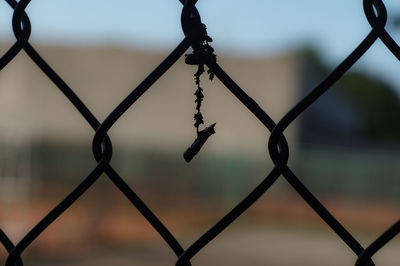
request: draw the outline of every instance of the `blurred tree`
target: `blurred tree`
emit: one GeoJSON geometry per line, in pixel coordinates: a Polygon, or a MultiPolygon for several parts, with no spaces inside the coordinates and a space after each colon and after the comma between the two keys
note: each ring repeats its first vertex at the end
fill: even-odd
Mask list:
{"type": "Polygon", "coordinates": [[[343,94],[347,95],[361,113],[363,128],[367,136],[375,140],[393,141],[400,142],[400,125],[398,118],[400,114],[400,104],[399,97],[391,86],[384,81],[378,78],[361,71],[353,71],[348,73],[339,81],[338,85],[343,94]]]}
{"type": "Polygon", "coordinates": [[[394,17],[393,22],[393,26],[396,27],[400,27],[400,15],[398,15],[394,17]]]}
{"type": "MultiPolygon", "coordinates": [[[[344,101],[351,104],[357,111],[360,118],[361,130],[361,134],[360,138],[366,138],[367,141],[380,142],[400,143],[400,125],[398,118],[400,114],[400,99],[398,94],[394,88],[385,81],[362,70],[351,70],[344,75],[334,86],[331,90],[335,91],[340,94],[344,101]]],[[[300,50],[300,55],[306,67],[306,75],[313,80],[310,84],[315,84],[320,81],[329,74],[332,70],[322,58],[317,49],[312,46],[308,45],[300,50]]],[[[400,25],[400,17],[398,22],[400,25]]],[[[310,82],[306,84],[309,86],[310,82]]]]}

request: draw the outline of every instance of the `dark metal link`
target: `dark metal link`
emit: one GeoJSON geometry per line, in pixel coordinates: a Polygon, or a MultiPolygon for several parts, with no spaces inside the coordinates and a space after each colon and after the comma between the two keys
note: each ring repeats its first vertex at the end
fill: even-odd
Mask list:
{"type": "Polygon", "coordinates": [[[397,235],[400,233],[400,220],[399,220],[385,232],[376,240],[368,247],[361,253],[355,265],[356,266],[364,266],[368,265],[369,261],[374,254],[391,240],[397,235]]]}
{"type": "MultiPolygon", "coordinates": [[[[261,197],[275,182],[282,175],[285,179],[303,199],[346,244],[357,256],[355,266],[373,265],[372,256],[400,233],[400,219],[368,247],[364,249],[360,244],[308,189],[288,166],[289,156],[289,145],[284,135],[285,129],[326,92],[380,39],[395,57],[400,61],[400,48],[390,35],[385,28],[387,17],[386,9],[382,0],[363,0],[363,6],[366,17],[372,29],[348,57],[333,70],[324,80],[299,102],[281,119],[276,124],[271,118],[223,69],[215,60],[215,55],[211,56],[204,55],[199,62],[209,67],[210,73],[219,79],[232,94],[263,124],[270,133],[268,144],[268,150],[274,166],[260,183],[251,192],[216,223],[185,250],[174,236],[135,192],[113,168],[110,164],[112,156],[112,143],[107,133],[134,103],[156,83],[184,54],[191,46],[194,51],[199,50],[199,43],[206,38],[211,38],[205,32],[205,25],[202,24],[200,14],[196,7],[197,0],[179,0],[183,5],[181,16],[181,25],[185,37],[171,53],[108,115],[101,124],[88,108],[74,92],[29,43],[29,38],[31,34],[31,24],[25,10],[31,0],[5,0],[14,10],[12,20],[12,27],[17,41],[12,45],[0,59],[0,72],[23,49],[31,59],[65,96],[82,116],[95,132],[92,143],[92,153],[98,165],[56,206],[31,229],[15,246],[6,234],[0,228],[0,242],[9,254],[5,262],[5,266],[23,266],[21,256],[37,237],[57,219],[89,189],[99,178],[104,173],[139,211],[160,235],[177,257],[176,266],[183,266],[191,265],[190,260],[203,248],[219,235],[261,197]]],[[[193,148],[197,153],[202,143],[198,142],[193,148]]]]}
{"type": "MultiPolygon", "coordinates": [[[[12,0],[7,0],[7,1],[15,10],[13,18],[14,21],[14,19],[22,22],[23,29],[19,31],[21,31],[21,33],[17,39],[17,42],[11,47],[9,49],[0,59],[0,71],[21,51],[29,38],[31,33],[31,25],[29,20],[26,14],[25,13],[21,13],[21,7],[23,12],[24,6],[23,8],[24,2],[18,2],[20,3],[14,2],[10,1],[12,0]],[[23,16],[22,18],[21,20],[21,16],[23,16]],[[16,11],[19,10],[19,12],[16,11]]],[[[25,1],[27,3],[26,4],[30,3],[25,1]]]]}
{"type": "MultiPolygon", "coordinates": [[[[0,228],[0,242],[9,253],[15,248],[14,244],[12,242],[4,232],[0,228]]],[[[20,257],[17,257],[15,261],[15,265],[18,266],[23,266],[23,263],[20,257]]]]}

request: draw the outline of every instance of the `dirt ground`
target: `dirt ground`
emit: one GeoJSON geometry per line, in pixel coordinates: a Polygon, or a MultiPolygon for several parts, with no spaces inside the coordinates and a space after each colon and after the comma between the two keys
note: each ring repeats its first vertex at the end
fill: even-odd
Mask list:
{"type": "MultiPolygon", "coordinates": [[[[218,265],[223,266],[353,266],[357,258],[345,244],[308,206],[298,199],[270,199],[259,202],[202,250],[192,260],[192,266],[218,265]]],[[[91,206],[91,202],[98,202],[97,198],[89,198],[73,206],[43,233],[23,254],[24,265],[29,266],[153,266],[175,266],[176,257],[151,226],[125,200],[103,201],[101,205],[91,206]]],[[[399,206],[385,203],[353,204],[339,200],[325,201],[326,205],[364,247],[368,246],[374,240],[399,217],[399,206]]],[[[183,198],[171,208],[161,207],[155,211],[182,244],[185,249],[207,229],[217,221],[226,210],[216,204],[203,205],[192,199],[183,198]]],[[[54,205],[49,201],[30,202],[24,205],[0,206],[0,226],[15,243],[54,205]]],[[[400,266],[400,236],[397,237],[376,254],[373,258],[377,266],[400,266]]],[[[0,265],[4,265],[7,253],[0,247],[0,265]]]]}
{"type": "MultiPolygon", "coordinates": [[[[279,229],[267,229],[257,228],[245,229],[239,229],[229,230],[212,242],[197,255],[192,261],[192,265],[197,266],[210,265],[229,266],[242,266],[246,265],[257,266],[337,266],[354,265],[356,257],[348,247],[333,233],[310,230],[303,230],[283,228],[279,229]]],[[[176,259],[170,250],[163,244],[158,244],[149,246],[106,250],[77,255],[73,257],[52,259],[35,259],[25,265],[40,266],[108,266],[113,265],[126,266],[131,265],[152,266],[175,265],[176,259]]],[[[397,238],[374,256],[373,258],[377,265],[386,266],[400,266],[400,239],[397,238]]],[[[365,236],[359,236],[364,246],[373,239],[373,235],[365,236]]]]}

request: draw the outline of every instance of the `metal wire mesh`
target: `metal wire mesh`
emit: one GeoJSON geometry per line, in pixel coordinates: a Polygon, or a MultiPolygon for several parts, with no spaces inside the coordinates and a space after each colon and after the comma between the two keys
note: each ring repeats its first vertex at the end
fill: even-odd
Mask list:
{"type": "Polygon", "coordinates": [[[364,0],[363,4],[366,17],[372,29],[365,38],[339,66],[305,97],[294,106],[282,119],[275,123],[263,109],[238,86],[216,61],[209,50],[205,49],[203,43],[208,36],[201,22],[200,15],[195,6],[197,0],[179,0],[183,5],[181,20],[185,37],[173,51],[112,111],[101,124],[74,92],[35,50],[29,42],[31,31],[31,25],[28,15],[24,12],[31,0],[5,0],[14,9],[12,25],[15,36],[17,40],[0,59],[0,71],[19,53],[23,50],[57,87],[74,106],[96,133],[93,139],[92,149],[97,165],[70,194],[56,206],[17,243],[13,244],[5,233],[0,228],[0,241],[9,254],[5,266],[23,265],[21,255],[44,230],[48,227],[98,180],[101,174],[105,173],[108,177],[148,221],[170,247],[177,257],[176,265],[191,265],[191,259],[242,214],[266,192],[281,175],[291,185],[304,200],[321,218],[344,242],[355,254],[358,258],[354,265],[375,265],[371,257],[396,236],[400,230],[400,219],[394,224],[368,247],[364,247],[342,225],[307,188],[290,168],[287,164],[289,157],[289,147],[284,135],[285,129],[334,84],[380,39],[395,57],[400,61],[400,48],[385,29],[387,15],[384,3],[380,0],[364,0]],[[271,134],[268,143],[268,149],[274,166],[259,185],[238,204],[213,226],[185,250],[175,237],[144,202],[114,169],[110,164],[112,156],[112,143],[107,133],[117,121],[191,46],[195,50],[203,49],[199,64],[207,65],[210,70],[242,104],[246,106],[249,111],[257,117],[271,134]]]}

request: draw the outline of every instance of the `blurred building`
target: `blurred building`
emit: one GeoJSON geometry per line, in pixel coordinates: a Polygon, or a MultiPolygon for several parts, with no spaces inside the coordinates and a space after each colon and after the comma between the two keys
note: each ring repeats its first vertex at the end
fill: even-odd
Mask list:
{"type": "MultiPolygon", "coordinates": [[[[77,176],[81,179],[96,165],[90,150],[94,131],[62,93],[22,51],[17,57],[0,72],[0,157],[0,194],[8,198],[25,194],[33,177],[55,180],[77,176]]],[[[396,164],[389,163],[398,158],[398,153],[371,153],[354,149],[354,144],[363,139],[360,130],[360,116],[357,109],[340,93],[328,92],[284,131],[291,148],[291,163],[300,175],[328,193],[355,192],[367,195],[385,191],[385,195],[399,195],[400,185],[398,181],[396,164]],[[353,146],[352,150],[338,149],[336,145],[353,146]],[[384,173],[385,182],[376,181],[376,176],[384,173]]],[[[182,154],[196,137],[193,118],[195,110],[194,93],[196,88],[193,75],[197,69],[184,63],[182,58],[149,89],[117,122],[109,132],[114,148],[113,164],[118,166],[129,175],[146,177],[144,182],[150,182],[151,177],[168,174],[172,166],[181,169],[182,154]],[[150,170],[156,165],[158,170],[150,170]]],[[[206,126],[216,122],[216,134],[209,139],[201,152],[202,165],[197,165],[197,170],[182,169],[182,176],[197,174],[204,185],[203,191],[216,191],[214,177],[236,178],[230,193],[234,194],[247,187],[242,177],[253,176],[253,168],[270,168],[271,164],[267,149],[269,132],[222,84],[217,78],[210,82],[204,73],[201,83],[205,96],[202,108],[206,126]],[[213,172],[214,165],[225,165],[223,172],[213,172]],[[214,160],[218,158],[231,158],[226,161],[214,160]],[[215,158],[207,163],[203,161],[207,158],[215,158]]],[[[103,121],[108,115],[167,55],[169,51],[159,52],[100,46],[86,47],[38,46],[37,50],[82,100],[99,120],[103,121]]],[[[309,90],[319,82],[320,77],[315,76],[298,53],[293,52],[274,56],[251,58],[236,57],[231,55],[218,55],[217,61],[226,71],[276,122],[309,90]]],[[[175,184],[171,177],[162,187],[175,184]]],[[[5,51],[8,46],[2,45],[0,51],[5,51]]]]}
{"type": "MultiPolygon", "coordinates": [[[[93,137],[93,132],[81,116],[53,84],[22,51],[1,73],[0,82],[0,118],[2,122],[0,126],[0,133],[3,137],[11,135],[19,141],[28,143],[45,141],[89,143],[93,137]]],[[[167,52],[159,53],[104,47],[50,47],[38,46],[37,50],[76,93],[96,116],[99,120],[103,120],[122,100],[132,90],[166,57],[167,52]]],[[[168,149],[185,145],[194,138],[193,115],[195,111],[194,96],[195,86],[193,78],[196,67],[185,65],[182,58],[138,101],[110,131],[113,143],[131,146],[141,145],[145,147],[158,148],[163,147],[168,149]]],[[[295,102],[299,98],[300,78],[299,65],[295,56],[287,54],[272,58],[250,59],[227,56],[219,56],[218,61],[246,92],[252,97],[275,119],[279,119],[295,102]]],[[[217,140],[208,148],[216,151],[253,152],[260,147],[259,138],[267,140],[266,131],[260,124],[230,93],[218,80],[209,82],[205,73],[202,79],[205,97],[202,109],[207,125],[217,121],[217,140]]],[[[288,137],[294,141],[296,133],[295,127],[288,130],[288,137]]]]}
{"type": "MultiPolygon", "coordinates": [[[[8,161],[7,166],[0,166],[2,190],[15,191],[8,189],[13,184],[24,187],[17,176],[29,181],[29,166],[37,169],[50,168],[38,159],[37,152],[43,154],[46,147],[90,147],[94,132],[88,124],[56,86],[47,78],[23,51],[22,52],[0,72],[0,143],[4,146],[12,146],[13,150],[25,154],[31,150],[35,155],[21,157],[18,153],[12,154],[3,149],[4,162],[8,161]],[[10,161],[14,161],[12,168],[10,171],[10,161]]],[[[194,92],[196,88],[193,75],[197,69],[184,63],[183,57],[160,80],[145,93],[113,127],[109,133],[114,146],[130,149],[183,152],[195,139],[195,131],[193,117],[195,111],[194,92]]],[[[101,121],[167,56],[168,52],[150,52],[111,47],[74,47],[36,46],[37,50],[75,92],[96,116],[101,121]]],[[[211,83],[205,73],[201,82],[205,96],[202,108],[206,126],[216,122],[216,134],[212,136],[203,150],[204,154],[239,154],[250,157],[265,156],[269,133],[259,121],[216,79],[211,83]]],[[[299,60],[294,55],[287,54],[265,58],[242,58],[226,55],[218,56],[218,61],[243,89],[260,104],[263,109],[276,120],[283,116],[299,97],[301,80],[299,60]]],[[[289,128],[286,134],[291,144],[297,141],[298,130],[295,124],[289,128]]],[[[5,51],[8,46],[2,45],[0,51],[5,51]]]]}

